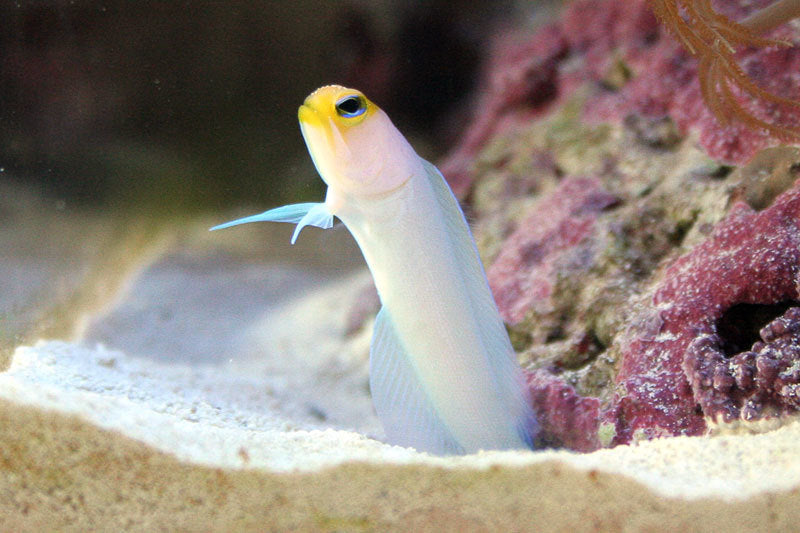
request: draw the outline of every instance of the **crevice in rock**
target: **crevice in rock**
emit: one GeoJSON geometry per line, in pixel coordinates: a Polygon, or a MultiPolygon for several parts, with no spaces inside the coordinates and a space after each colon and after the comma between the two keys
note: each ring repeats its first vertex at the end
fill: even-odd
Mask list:
{"type": "Polygon", "coordinates": [[[575,371],[583,368],[595,361],[598,356],[605,351],[607,347],[600,341],[594,330],[589,329],[574,345],[572,350],[567,354],[556,362],[558,369],[564,371],[575,371]]]}
{"type": "Polygon", "coordinates": [[[750,350],[753,344],[761,340],[759,332],[763,327],[782,315],[790,308],[798,305],[797,301],[790,300],[771,304],[758,304],[740,303],[731,307],[717,320],[716,328],[721,341],[720,345],[726,358],[730,358],[741,352],[750,350]]]}
{"type": "Polygon", "coordinates": [[[626,116],[623,120],[624,125],[633,135],[638,142],[654,149],[669,150],[673,149],[682,141],[683,137],[675,123],[667,116],[653,118],[644,116],[635,112],[626,116]]]}
{"type": "Polygon", "coordinates": [[[668,233],[667,237],[669,243],[676,247],[680,247],[682,244],[686,236],[693,226],[696,219],[696,217],[692,217],[692,219],[679,221],[675,226],[672,231],[668,233]]]}
{"type": "MultiPolygon", "coordinates": [[[[545,339],[546,344],[563,341],[567,339],[566,333],[562,325],[558,325],[549,331],[545,339]]],[[[565,319],[561,319],[562,324],[565,319]]]]}

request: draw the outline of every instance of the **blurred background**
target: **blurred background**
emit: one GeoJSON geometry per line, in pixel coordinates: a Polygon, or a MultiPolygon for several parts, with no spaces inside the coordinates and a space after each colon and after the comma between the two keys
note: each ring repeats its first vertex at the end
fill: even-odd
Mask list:
{"type": "MultiPolygon", "coordinates": [[[[322,200],[324,190],[304,146],[295,114],[306,95],[321,85],[336,83],[361,89],[387,112],[423,157],[434,160],[454,144],[473,112],[471,104],[491,44],[502,34],[532,23],[543,8],[558,2],[434,0],[227,0],[223,1],[3,0],[0,4],[0,370],[9,364],[14,347],[44,339],[92,340],[133,352],[191,354],[174,340],[200,330],[215,344],[203,353],[218,353],[223,325],[197,313],[200,308],[223,320],[215,305],[238,294],[261,294],[249,289],[234,290],[226,273],[266,263],[289,263],[299,279],[316,266],[330,276],[363,264],[346,231],[329,230],[323,238],[311,228],[294,248],[288,246],[289,225],[254,225],[222,234],[206,232],[210,225],[286,203],[322,200]],[[140,350],[121,340],[127,331],[138,335],[140,350]],[[215,287],[200,304],[198,287],[215,287]],[[168,285],[159,284],[159,273],[170,272],[168,285]],[[118,327],[97,326],[102,317],[118,327]],[[212,272],[226,283],[209,282],[212,272]]],[[[253,317],[261,300],[273,305],[274,296],[254,298],[246,312],[253,317]]],[[[240,308],[241,301],[230,301],[230,308],[240,308]]]]}
{"type": "Polygon", "coordinates": [[[285,201],[319,197],[323,183],[314,177],[298,128],[295,111],[306,95],[323,84],[336,83],[358,87],[387,111],[402,131],[416,139],[427,156],[436,156],[453,143],[466,115],[467,97],[476,84],[481,58],[492,36],[527,9],[510,0],[488,2],[373,0],[328,1],[278,0],[183,1],[7,0],[0,7],[0,163],[3,178],[31,186],[41,194],[58,198],[70,205],[137,206],[173,214],[190,210],[217,210],[243,202],[267,206],[285,201]]]}

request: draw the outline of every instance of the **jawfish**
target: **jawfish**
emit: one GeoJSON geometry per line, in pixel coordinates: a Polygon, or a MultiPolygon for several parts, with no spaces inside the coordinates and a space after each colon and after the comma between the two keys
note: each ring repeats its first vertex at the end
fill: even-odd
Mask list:
{"type": "Polygon", "coordinates": [[[477,249],[458,203],[440,172],[432,164],[420,158],[384,112],[357,90],[333,85],[320,88],[306,98],[298,113],[302,134],[319,175],[328,186],[324,202],[293,204],[216,226],[214,230],[248,222],[267,221],[296,223],[292,244],[306,225],[330,229],[336,215],[356,239],[371,272],[382,304],[375,323],[370,350],[370,385],[374,406],[391,444],[413,447],[421,451],[444,455],[471,453],[481,449],[532,449],[537,427],[524,377],[491,293],[477,249]]]}

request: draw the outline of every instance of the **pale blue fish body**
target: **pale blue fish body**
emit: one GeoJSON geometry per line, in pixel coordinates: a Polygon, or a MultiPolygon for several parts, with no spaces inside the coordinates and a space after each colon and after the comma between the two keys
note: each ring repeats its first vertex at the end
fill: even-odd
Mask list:
{"type": "MultiPolygon", "coordinates": [[[[318,169],[329,187],[325,203],[287,206],[213,228],[264,220],[299,223],[292,241],[305,224],[330,228],[335,213],[356,239],[372,274],[382,305],[375,324],[370,353],[370,384],[374,405],[390,443],[438,454],[464,454],[481,450],[530,448],[537,428],[524,378],[493,299],[472,236],[458,203],[436,167],[419,158],[387,118],[379,127],[394,129],[388,142],[371,133],[371,140],[390,152],[386,160],[403,160],[391,167],[404,169],[388,189],[375,194],[359,194],[359,188],[332,174],[338,172],[330,164],[331,155],[319,152],[320,136],[308,131],[315,118],[304,120],[301,107],[303,133],[318,169]]],[[[374,105],[357,92],[331,85],[339,96],[331,101],[340,102],[349,95],[358,94],[365,105],[374,105]]],[[[328,100],[315,93],[309,96],[315,108],[328,100]]],[[[384,162],[377,161],[379,171],[388,172],[384,162]]],[[[374,176],[367,179],[374,188],[374,176]]]]}
{"type": "Polygon", "coordinates": [[[469,453],[484,449],[530,448],[535,421],[530,408],[522,374],[492,297],[472,238],[458,204],[438,171],[421,159],[423,171],[409,180],[406,185],[386,198],[361,204],[351,204],[337,214],[357,240],[372,273],[383,307],[376,322],[371,355],[370,383],[376,408],[391,442],[437,453],[469,453]]]}

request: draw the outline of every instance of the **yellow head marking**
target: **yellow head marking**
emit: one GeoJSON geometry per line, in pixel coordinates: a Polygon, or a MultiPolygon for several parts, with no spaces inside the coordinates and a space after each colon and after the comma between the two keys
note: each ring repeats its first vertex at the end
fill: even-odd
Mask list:
{"type": "Polygon", "coordinates": [[[330,85],[319,88],[306,98],[298,113],[301,124],[307,122],[311,125],[319,125],[326,122],[331,121],[338,127],[344,129],[359,124],[375,113],[379,108],[373,103],[360,91],[336,85],[330,85]]]}
{"type": "Polygon", "coordinates": [[[306,98],[298,113],[302,133],[318,172],[325,182],[339,191],[357,195],[372,195],[385,193],[402,185],[418,168],[418,157],[383,111],[359,91],[336,85],[329,85],[316,90],[306,98]]]}

